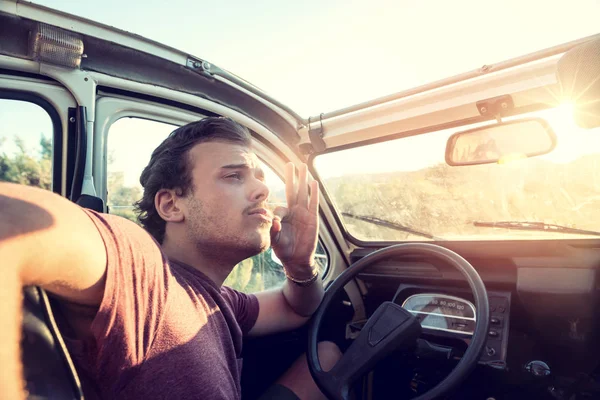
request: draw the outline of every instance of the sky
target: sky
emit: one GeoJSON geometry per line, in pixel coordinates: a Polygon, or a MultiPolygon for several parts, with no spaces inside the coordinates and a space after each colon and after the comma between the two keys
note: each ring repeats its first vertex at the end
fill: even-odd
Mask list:
{"type": "Polygon", "coordinates": [[[51,138],[53,130],[52,122],[46,111],[36,104],[20,101],[0,99],[0,154],[5,153],[10,156],[19,150],[15,144],[14,138],[18,137],[22,139],[29,153],[38,157],[40,149],[39,145],[42,134],[47,138],[51,138]]]}

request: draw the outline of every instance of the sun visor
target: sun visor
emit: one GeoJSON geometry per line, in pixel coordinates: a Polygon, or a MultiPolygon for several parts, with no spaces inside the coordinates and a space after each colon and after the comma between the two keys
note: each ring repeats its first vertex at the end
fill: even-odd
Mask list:
{"type": "Polygon", "coordinates": [[[557,67],[557,74],[561,89],[562,100],[572,101],[575,105],[574,110],[574,116],[576,124],[583,128],[588,129],[600,127],[600,39],[595,39],[575,47],[564,54],[558,62],[557,67]]]}

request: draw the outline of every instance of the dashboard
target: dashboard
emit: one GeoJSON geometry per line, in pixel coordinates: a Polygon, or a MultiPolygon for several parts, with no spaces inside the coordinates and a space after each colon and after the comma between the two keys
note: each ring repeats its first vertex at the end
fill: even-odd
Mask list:
{"type": "MultiPolygon", "coordinates": [[[[542,360],[562,367],[565,374],[583,368],[580,359],[597,363],[588,348],[596,348],[600,275],[599,271],[600,246],[598,241],[564,241],[547,240],[535,242],[444,243],[445,247],[458,253],[473,265],[486,285],[490,309],[489,329],[485,346],[479,363],[505,369],[507,361],[515,368],[532,360],[542,360]]],[[[422,338],[434,344],[458,348],[457,355],[469,346],[475,321],[471,319],[471,305],[476,309],[472,293],[461,273],[448,264],[436,259],[409,255],[381,260],[365,269],[357,277],[365,284],[369,294],[364,297],[368,314],[383,302],[392,299],[396,304],[403,306],[419,319],[422,327],[422,338]]],[[[351,261],[356,263],[374,249],[360,249],[352,253],[351,261]]]]}
{"type": "MultiPolygon", "coordinates": [[[[424,334],[432,338],[460,340],[468,344],[474,332],[476,321],[476,307],[473,302],[470,291],[460,288],[443,288],[421,285],[400,285],[394,297],[394,302],[400,305],[415,316],[421,324],[424,334]]],[[[510,305],[511,296],[510,292],[487,291],[490,308],[490,321],[487,342],[479,362],[503,370],[506,366],[506,356],[508,344],[510,305]]]]}
{"type": "MultiPolygon", "coordinates": [[[[598,308],[600,301],[600,245],[598,240],[544,240],[524,242],[469,242],[443,243],[443,246],[461,255],[476,269],[487,289],[489,305],[489,328],[479,362],[487,368],[478,368],[471,387],[483,386],[486,394],[508,390],[511,398],[517,393],[523,393],[523,398],[538,398],[549,394],[543,377],[551,372],[547,368],[541,376],[535,366],[545,365],[552,368],[553,383],[562,380],[572,386],[584,376],[597,377],[599,335],[598,308]],[[482,384],[484,378],[489,380],[482,384]]],[[[446,359],[460,359],[471,343],[477,312],[475,301],[464,276],[455,268],[440,260],[410,254],[380,260],[364,269],[358,276],[366,289],[364,301],[367,316],[373,313],[382,303],[391,299],[411,313],[419,320],[422,328],[421,337],[413,354],[417,359],[409,373],[414,373],[412,385],[425,385],[436,382],[446,371],[446,359]]],[[[402,365],[403,357],[392,357],[379,369],[378,392],[384,396],[393,386],[382,383],[385,379],[393,376],[402,365]]],[[[350,261],[356,262],[375,250],[369,248],[354,250],[350,261]]],[[[355,329],[346,328],[347,337],[356,336],[355,329]]]]}

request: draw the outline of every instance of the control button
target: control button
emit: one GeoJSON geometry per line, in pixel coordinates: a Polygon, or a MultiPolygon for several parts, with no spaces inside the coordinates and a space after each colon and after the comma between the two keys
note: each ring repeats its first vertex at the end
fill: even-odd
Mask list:
{"type": "Polygon", "coordinates": [[[491,312],[495,312],[496,310],[496,306],[495,304],[491,304],[490,306],[490,310],[491,312]]]}
{"type": "Polygon", "coordinates": [[[492,356],[496,354],[496,352],[494,348],[492,347],[486,346],[486,354],[491,357],[492,356]]]}
{"type": "Polygon", "coordinates": [[[492,330],[490,331],[489,331],[488,335],[491,337],[497,337],[499,336],[499,332],[492,330]]]}
{"type": "Polygon", "coordinates": [[[503,313],[504,313],[505,309],[505,307],[501,305],[497,307],[498,311],[498,312],[503,313]]]}
{"type": "Polygon", "coordinates": [[[490,322],[493,325],[499,325],[501,324],[501,320],[499,318],[495,317],[491,317],[490,322]]]}

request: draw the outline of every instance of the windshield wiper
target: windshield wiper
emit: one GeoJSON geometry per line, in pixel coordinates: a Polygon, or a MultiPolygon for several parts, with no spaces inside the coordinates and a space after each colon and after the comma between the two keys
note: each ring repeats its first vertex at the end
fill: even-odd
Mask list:
{"type": "Polygon", "coordinates": [[[358,215],[346,212],[341,212],[342,215],[351,218],[388,228],[399,231],[405,232],[435,240],[444,240],[443,238],[437,237],[429,233],[416,230],[407,226],[394,222],[385,220],[377,217],[370,216],[358,215]]]}
{"type": "Polygon", "coordinates": [[[549,224],[541,222],[527,221],[499,221],[495,222],[475,221],[474,220],[473,225],[483,227],[496,227],[501,228],[522,230],[537,231],[542,231],[562,233],[596,235],[600,236],[600,232],[579,229],[553,224],[549,224]]]}

